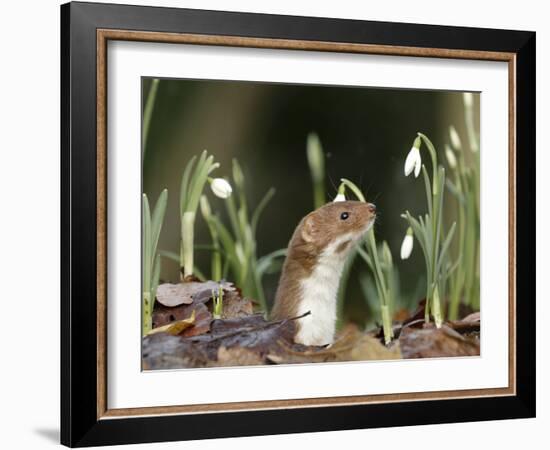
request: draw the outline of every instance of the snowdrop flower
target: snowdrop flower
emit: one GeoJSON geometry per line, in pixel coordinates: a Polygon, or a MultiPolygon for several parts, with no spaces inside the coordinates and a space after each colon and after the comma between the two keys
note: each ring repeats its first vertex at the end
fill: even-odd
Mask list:
{"type": "Polygon", "coordinates": [[[411,227],[409,227],[404,238],[401,246],[400,255],[401,259],[404,260],[409,258],[412,252],[413,248],[414,241],[413,236],[413,232],[411,227]]]}
{"type": "Polygon", "coordinates": [[[344,194],[342,194],[338,193],[336,197],[334,198],[333,202],[341,202],[346,201],[346,198],[344,194]]]}
{"type": "Polygon", "coordinates": [[[459,136],[458,133],[453,125],[452,124],[449,128],[449,133],[450,139],[452,146],[455,150],[460,150],[462,146],[461,145],[461,141],[459,136]]]}
{"type": "Polygon", "coordinates": [[[346,187],[345,183],[341,183],[338,189],[337,194],[333,201],[334,202],[341,202],[346,201],[345,193],[346,187]]]}
{"type": "Polygon", "coordinates": [[[407,177],[414,169],[414,173],[415,179],[419,174],[421,169],[422,163],[421,157],[419,149],[420,145],[420,139],[421,138],[417,137],[414,142],[413,146],[409,152],[406,159],[404,169],[404,173],[407,177]]]}
{"type": "Polygon", "coordinates": [[[452,149],[447,145],[445,147],[445,152],[448,164],[451,169],[452,169],[456,168],[457,164],[456,156],[455,155],[452,149]]]}
{"type": "Polygon", "coordinates": [[[466,108],[471,108],[473,105],[473,94],[469,92],[464,92],[463,95],[463,101],[466,108]]]}
{"type": "Polygon", "coordinates": [[[209,179],[212,192],[218,197],[223,199],[227,199],[232,193],[232,188],[230,184],[226,180],[222,178],[216,178],[214,179],[209,179]]]}

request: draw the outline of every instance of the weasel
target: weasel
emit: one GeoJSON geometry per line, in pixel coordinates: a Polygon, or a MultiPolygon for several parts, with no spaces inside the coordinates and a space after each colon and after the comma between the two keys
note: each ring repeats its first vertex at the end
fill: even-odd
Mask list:
{"type": "Polygon", "coordinates": [[[296,322],[295,342],[307,345],[329,345],[334,341],[337,307],[336,302],[341,273],[347,258],[354,245],[363,237],[373,224],[376,216],[376,209],[373,204],[356,201],[342,201],[324,205],[303,218],[294,232],[289,244],[279,283],[271,316],[275,319],[293,318],[311,312],[296,322]]]}

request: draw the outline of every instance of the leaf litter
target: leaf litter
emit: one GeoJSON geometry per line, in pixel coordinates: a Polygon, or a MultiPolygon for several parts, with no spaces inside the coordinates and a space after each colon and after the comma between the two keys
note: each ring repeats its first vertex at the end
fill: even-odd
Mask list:
{"type": "Polygon", "coordinates": [[[193,279],[174,285],[161,283],[153,314],[153,329],[142,341],[143,370],[231,366],[356,361],[479,355],[480,313],[471,314],[458,321],[446,322],[439,330],[432,323],[424,324],[424,305],[421,301],[416,312],[408,317],[401,313],[399,322],[394,321],[393,327],[396,339],[386,347],[383,341],[381,328],[366,333],[353,324],[348,325],[339,332],[333,344],[329,346],[307,346],[294,343],[293,339],[296,323],[304,316],[278,321],[268,321],[262,314],[254,313],[254,304],[252,300],[242,297],[240,290],[231,283],[223,281],[219,284],[213,281],[200,282],[193,279]],[[212,315],[212,291],[216,291],[220,285],[224,291],[222,319],[214,319],[212,315]]]}

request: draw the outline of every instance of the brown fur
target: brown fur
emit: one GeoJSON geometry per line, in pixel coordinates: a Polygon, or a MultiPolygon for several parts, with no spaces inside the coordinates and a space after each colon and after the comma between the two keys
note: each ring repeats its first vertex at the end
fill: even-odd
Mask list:
{"type": "MultiPolygon", "coordinates": [[[[300,221],[289,243],[287,255],[283,267],[271,315],[272,319],[279,320],[296,316],[298,306],[301,296],[301,280],[310,276],[317,262],[319,256],[328,244],[343,234],[360,230],[370,221],[374,219],[375,211],[374,205],[367,203],[355,201],[346,201],[327,204],[310,213],[300,221]],[[350,215],[345,221],[339,218],[344,211],[350,215]]],[[[345,251],[351,242],[349,241],[341,244],[337,250],[339,252],[345,251]]]]}

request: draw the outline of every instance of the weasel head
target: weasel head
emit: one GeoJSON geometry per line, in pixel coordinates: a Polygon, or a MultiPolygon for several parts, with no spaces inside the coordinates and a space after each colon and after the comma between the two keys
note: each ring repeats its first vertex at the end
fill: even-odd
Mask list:
{"type": "Polygon", "coordinates": [[[310,256],[331,255],[345,258],[358,240],[363,237],[373,224],[376,217],[376,206],[370,203],[355,201],[345,201],[326,204],[304,217],[301,222],[294,237],[297,245],[303,248],[310,256]]]}

